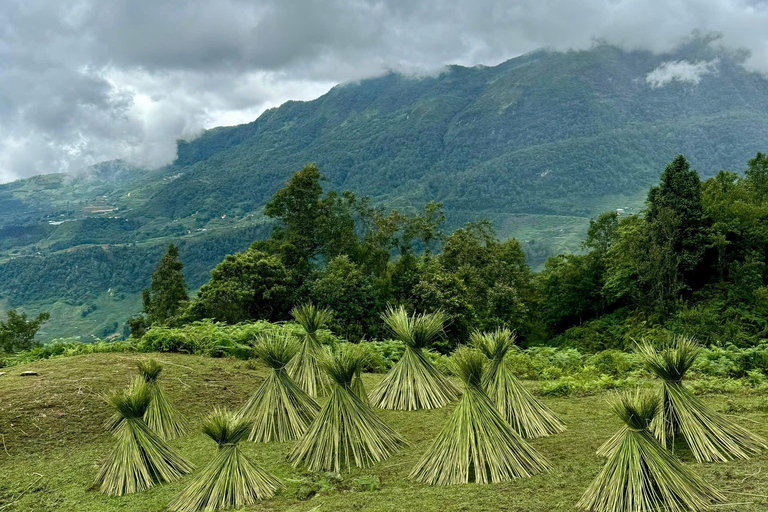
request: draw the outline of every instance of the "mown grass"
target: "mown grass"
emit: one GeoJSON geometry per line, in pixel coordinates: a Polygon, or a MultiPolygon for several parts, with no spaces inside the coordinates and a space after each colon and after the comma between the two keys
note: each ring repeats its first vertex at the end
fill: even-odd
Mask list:
{"type": "MultiPolygon", "coordinates": [[[[563,418],[569,428],[564,434],[531,441],[550,461],[553,468],[550,473],[505,484],[432,487],[408,480],[408,474],[435,437],[454,406],[436,410],[412,412],[377,411],[384,420],[413,444],[382,463],[367,469],[355,469],[337,479],[333,475],[311,474],[292,468],[285,458],[293,443],[258,444],[243,443],[244,452],[287,484],[276,498],[255,506],[253,510],[294,511],[373,511],[396,510],[458,511],[462,510],[540,512],[571,510],[604,463],[593,452],[621,426],[608,407],[606,393],[595,396],[545,399],[545,403],[563,418]],[[362,485],[378,478],[381,488],[376,485],[362,485]]],[[[111,436],[101,429],[110,412],[101,395],[127,384],[135,373],[135,362],[147,354],[90,354],[1,369],[0,382],[0,511],[76,511],[80,512],[161,511],[187,484],[190,478],[134,495],[116,498],[104,496],[91,488],[99,466],[112,444],[111,436]],[[37,377],[19,377],[26,369],[39,372],[37,377]]],[[[200,432],[201,420],[217,406],[241,407],[261,382],[268,371],[259,363],[173,354],[156,355],[165,364],[163,384],[171,399],[191,420],[192,433],[170,444],[200,468],[215,455],[216,446],[200,432]]],[[[768,453],[764,453],[747,462],[696,465],[689,453],[681,452],[686,463],[725,492],[731,503],[716,510],[748,512],[768,510],[768,453]]],[[[738,414],[738,421],[759,434],[768,435],[768,398],[742,390],[738,393],[703,397],[715,410],[738,414]]],[[[365,386],[371,390],[382,375],[364,374],[365,386]]]]}

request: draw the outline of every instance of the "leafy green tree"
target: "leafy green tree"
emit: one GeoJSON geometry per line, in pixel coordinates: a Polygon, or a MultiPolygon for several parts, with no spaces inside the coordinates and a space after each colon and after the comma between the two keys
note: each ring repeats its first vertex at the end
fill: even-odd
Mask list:
{"type": "Polygon", "coordinates": [[[188,317],[194,320],[208,318],[229,323],[235,323],[258,319],[264,319],[272,321],[288,319],[297,283],[278,255],[271,255],[252,247],[244,252],[228,256],[212,272],[210,281],[201,288],[196,299],[191,305],[188,317]]]}
{"type": "Polygon", "coordinates": [[[541,298],[541,310],[545,321],[548,325],[557,330],[580,324],[584,321],[597,315],[602,312],[603,296],[602,297],[603,269],[594,253],[584,255],[560,255],[549,258],[545,264],[545,268],[536,278],[541,298]]]}
{"type": "Polygon", "coordinates": [[[0,323],[0,352],[7,353],[14,353],[19,351],[28,350],[39,344],[34,339],[42,324],[50,318],[50,314],[46,312],[42,312],[33,319],[28,319],[27,314],[18,312],[14,310],[9,310],[7,314],[7,319],[0,323]]]}
{"type": "Polygon", "coordinates": [[[183,265],[179,257],[179,251],[177,245],[171,244],[152,275],[150,289],[143,290],[143,311],[146,316],[148,325],[159,324],[164,324],[179,313],[184,304],[188,301],[187,288],[184,278],[183,265]]]}
{"type": "Polygon", "coordinates": [[[595,251],[600,255],[605,255],[608,251],[616,238],[616,234],[619,223],[619,219],[616,211],[602,213],[596,220],[591,219],[586,239],[583,244],[583,248],[595,251]]]}
{"type": "Polygon", "coordinates": [[[335,312],[331,327],[334,332],[352,341],[358,341],[366,334],[370,335],[379,331],[381,322],[380,317],[386,303],[380,296],[370,277],[362,272],[359,266],[352,262],[347,255],[340,255],[330,261],[307,286],[309,297],[319,306],[330,308],[335,312]]]}

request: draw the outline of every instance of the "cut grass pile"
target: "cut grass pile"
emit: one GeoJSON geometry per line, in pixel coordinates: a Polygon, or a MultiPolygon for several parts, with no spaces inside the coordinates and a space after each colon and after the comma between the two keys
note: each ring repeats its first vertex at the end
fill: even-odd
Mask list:
{"type": "MultiPolygon", "coordinates": [[[[594,451],[622,426],[609,407],[609,393],[586,397],[542,399],[570,427],[563,434],[529,441],[552,464],[550,473],[498,484],[434,487],[408,479],[409,473],[428,449],[455,408],[455,403],[439,409],[406,412],[376,410],[376,414],[412,445],[371,468],[355,468],[338,476],[295,469],[285,459],[293,443],[239,443],[242,452],[287,485],[273,498],[244,510],[305,512],[309,510],[351,512],[401,510],[452,511],[456,510],[533,512],[572,511],[584,492],[601,471],[606,460],[596,456],[594,451]]],[[[9,369],[0,378],[0,506],[3,512],[36,512],[71,511],[85,512],[142,511],[161,512],[191,481],[193,474],[173,483],[158,485],[144,492],[121,497],[104,496],[91,486],[99,468],[115,441],[101,426],[111,413],[100,396],[131,383],[136,373],[136,362],[147,357],[143,354],[93,354],[38,362],[9,369]],[[27,369],[40,373],[35,377],[19,377],[27,369]]],[[[203,420],[216,407],[240,408],[268,374],[268,368],[258,363],[175,354],[156,354],[163,367],[163,386],[170,400],[190,421],[190,434],[168,444],[201,469],[217,456],[218,448],[200,429],[203,420]]],[[[690,452],[683,450],[675,452],[708,482],[714,482],[732,504],[716,508],[720,512],[763,512],[768,509],[768,453],[763,452],[747,461],[696,465],[690,452]]],[[[761,436],[768,436],[768,399],[747,389],[734,393],[701,398],[710,407],[729,416],[761,436]]],[[[362,374],[366,388],[373,389],[382,375],[362,374]]]]}

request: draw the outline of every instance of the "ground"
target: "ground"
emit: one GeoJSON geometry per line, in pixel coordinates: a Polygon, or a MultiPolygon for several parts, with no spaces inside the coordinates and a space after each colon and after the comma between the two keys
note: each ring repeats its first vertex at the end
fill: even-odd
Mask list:
{"type": "MultiPolygon", "coordinates": [[[[128,383],[135,373],[135,363],[145,354],[95,354],[44,361],[0,370],[0,416],[0,512],[72,511],[76,512],[161,511],[186,484],[185,480],[126,497],[106,497],[91,487],[99,466],[113,442],[101,426],[110,413],[102,396],[128,383]],[[20,377],[21,371],[36,371],[38,376],[20,377]]],[[[381,417],[408,440],[411,446],[375,467],[343,473],[339,479],[331,475],[313,475],[291,467],[285,460],[291,443],[259,445],[244,442],[245,452],[287,484],[278,496],[252,509],[274,511],[382,511],[386,510],[551,512],[574,510],[574,505],[601,468],[602,462],[594,453],[598,446],[618,429],[619,422],[610,411],[607,394],[544,400],[569,424],[567,433],[531,442],[553,463],[551,473],[503,484],[432,487],[408,480],[408,473],[436,435],[453,407],[433,411],[403,412],[379,411],[381,417]],[[380,478],[379,490],[364,484],[374,476],[380,478]]],[[[159,354],[165,367],[163,384],[180,409],[191,419],[193,433],[171,444],[199,468],[212,458],[217,446],[199,431],[200,420],[216,406],[239,407],[257,387],[267,372],[259,363],[172,354],[159,354]]],[[[696,464],[683,452],[684,461],[726,493],[731,503],[715,510],[747,512],[768,511],[768,452],[749,460],[720,464],[696,464]]],[[[704,396],[705,401],[719,411],[738,415],[738,421],[756,432],[768,437],[768,400],[757,394],[704,396]]],[[[382,376],[366,373],[365,383],[369,390],[382,376]]]]}

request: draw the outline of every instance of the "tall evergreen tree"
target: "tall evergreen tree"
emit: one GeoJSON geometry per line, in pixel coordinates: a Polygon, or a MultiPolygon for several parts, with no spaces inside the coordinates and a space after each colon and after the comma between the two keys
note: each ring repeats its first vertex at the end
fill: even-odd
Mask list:
{"type": "Polygon", "coordinates": [[[163,257],[153,274],[151,280],[151,288],[143,290],[143,301],[144,311],[149,324],[163,324],[178,313],[182,304],[188,300],[187,289],[183,273],[183,264],[179,257],[179,251],[176,245],[170,244],[167,252],[163,257]]]}
{"type": "Polygon", "coordinates": [[[704,244],[703,219],[703,207],[701,193],[701,182],[697,171],[691,168],[686,158],[679,154],[665,169],[661,175],[660,186],[649,189],[647,219],[653,226],[654,243],[663,244],[669,239],[675,252],[679,254],[680,269],[684,272],[693,270],[701,259],[704,244]],[[673,229],[668,229],[669,225],[673,225],[673,229]],[[665,209],[668,213],[665,217],[665,209]]]}
{"type": "Polygon", "coordinates": [[[758,152],[755,158],[748,160],[748,168],[745,173],[751,188],[758,202],[763,203],[768,197],[768,154],[758,152]]]}

